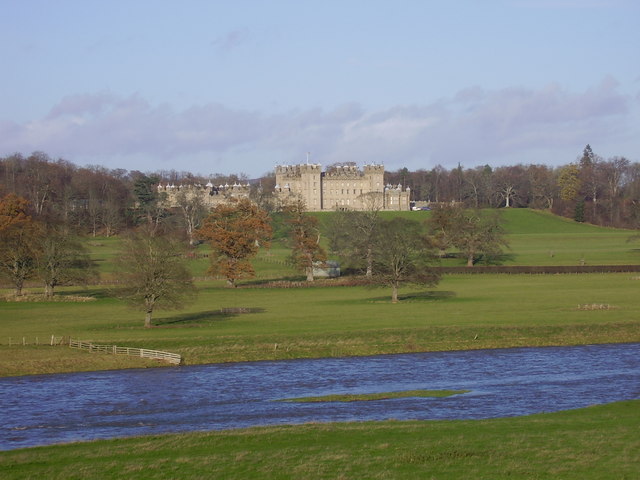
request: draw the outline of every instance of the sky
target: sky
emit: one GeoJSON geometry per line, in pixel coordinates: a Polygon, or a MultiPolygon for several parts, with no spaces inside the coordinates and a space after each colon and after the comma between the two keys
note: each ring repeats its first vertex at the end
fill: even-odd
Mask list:
{"type": "Polygon", "coordinates": [[[587,143],[602,158],[621,156],[640,162],[640,3],[636,0],[178,0],[0,0],[0,156],[41,151],[81,166],[92,165],[150,172],[169,170],[205,175],[243,173],[253,179],[282,164],[317,163],[325,166],[336,163],[383,164],[387,170],[420,169],[531,164],[564,165],[577,159],[587,143]]]}

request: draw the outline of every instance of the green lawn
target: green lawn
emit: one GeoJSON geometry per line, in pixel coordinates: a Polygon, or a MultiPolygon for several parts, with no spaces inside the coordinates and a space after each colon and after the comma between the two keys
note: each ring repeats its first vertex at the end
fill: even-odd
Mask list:
{"type": "Polygon", "coordinates": [[[487,480],[510,479],[597,480],[606,479],[633,480],[638,478],[638,460],[640,456],[640,401],[628,401],[576,410],[512,418],[472,421],[399,421],[267,427],[227,431],[143,437],[70,444],[0,452],[0,474],[3,479],[45,478],[50,479],[191,479],[214,478],[227,479],[391,479],[468,479],[487,480]]]}
{"type": "MultiPolygon", "coordinates": [[[[207,245],[201,245],[196,252],[200,255],[189,261],[200,292],[197,302],[180,312],[156,312],[153,330],[142,329],[142,316],[114,298],[109,286],[59,289],[59,293],[93,296],[97,301],[84,303],[50,302],[0,303],[0,375],[145,366],[156,363],[134,359],[122,359],[42,346],[10,346],[8,344],[44,342],[53,335],[65,335],[86,341],[163,350],[182,354],[187,363],[357,355],[420,351],[634,341],[640,341],[640,306],[636,300],[640,281],[630,274],[535,275],[448,275],[433,289],[402,288],[400,305],[391,305],[387,289],[368,289],[363,287],[257,288],[261,282],[286,278],[302,279],[287,261],[288,251],[281,238],[254,261],[258,278],[241,282],[242,288],[226,289],[222,280],[205,280],[207,245]],[[606,308],[595,311],[579,310],[578,305],[599,304],[606,308]]],[[[587,264],[638,263],[637,250],[627,240],[632,232],[580,224],[543,212],[521,209],[503,210],[512,246],[510,264],[575,264],[582,258],[587,264]]],[[[93,238],[86,240],[92,256],[98,262],[104,281],[114,281],[112,265],[120,241],[116,238],[93,238]]],[[[408,218],[425,219],[430,212],[401,212],[408,218]]],[[[332,213],[322,213],[322,222],[330,221],[332,213]]]]}
{"type": "Polygon", "coordinates": [[[640,260],[640,242],[629,242],[629,238],[635,233],[628,230],[605,228],[576,222],[552,215],[547,212],[523,209],[502,210],[505,220],[505,224],[511,248],[508,252],[511,258],[504,263],[508,265],[577,265],[583,263],[589,265],[612,264],[638,264],[640,260]]]}
{"type": "MultiPolygon", "coordinates": [[[[505,265],[577,265],[583,262],[588,265],[605,265],[636,264],[640,263],[640,241],[632,242],[627,241],[635,232],[627,230],[606,228],[576,222],[541,211],[526,209],[500,209],[504,218],[510,249],[506,251],[505,265]]],[[[271,250],[262,250],[254,262],[257,278],[261,280],[300,276],[288,262],[289,251],[283,238],[279,236],[273,241],[271,250]]],[[[97,261],[102,275],[109,280],[113,278],[113,260],[118,254],[119,238],[87,238],[86,243],[93,259],[97,261]]],[[[423,222],[428,218],[430,212],[381,212],[384,219],[398,216],[423,222]]],[[[206,276],[209,261],[206,257],[189,261],[193,275],[198,278],[206,276]]],[[[314,213],[324,226],[330,222],[334,212],[314,213]]],[[[442,265],[465,265],[466,259],[446,259],[442,265]]],[[[200,245],[194,252],[202,255],[208,252],[208,245],[200,245]]]]}
{"type": "Polygon", "coordinates": [[[70,351],[66,348],[8,346],[9,338],[15,343],[25,337],[30,344],[37,336],[41,341],[53,335],[68,335],[86,341],[163,350],[182,354],[187,364],[249,360],[297,358],[538,345],[559,345],[612,342],[640,341],[640,304],[637,299],[640,280],[627,274],[538,275],[447,275],[435,289],[404,288],[400,291],[400,304],[391,304],[389,290],[358,287],[264,288],[222,288],[222,282],[199,282],[200,295],[196,303],[181,312],[158,312],[154,319],[155,328],[143,329],[143,315],[128,308],[102,288],[94,287],[86,293],[96,296],[97,301],[84,303],[51,302],[3,303],[0,309],[0,375],[68,370],[57,363],[83,368],[83,363],[68,358],[86,358],[88,369],[99,368],[101,355],[70,351]],[[33,371],[25,360],[34,356],[35,349],[42,369],[33,371]],[[582,310],[579,305],[602,305],[604,309],[582,310]]]}

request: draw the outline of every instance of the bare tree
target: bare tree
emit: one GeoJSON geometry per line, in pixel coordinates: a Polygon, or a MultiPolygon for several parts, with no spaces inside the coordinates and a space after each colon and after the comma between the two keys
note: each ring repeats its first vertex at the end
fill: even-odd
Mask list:
{"type": "Polygon", "coordinates": [[[432,250],[422,231],[421,225],[413,220],[397,217],[390,220],[382,221],[380,227],[376,231],[375,240],[373,244],[373,274],[371,278],[371,283],[390,286],[392,290],[391,297],[392,303],[397,303],[399,287],[403,284],[435,285],[439,280],[439,275],[429,266],[434,258],[432,250]]]}
{"type": "Polygon", "coordinates": [[[329,218],[325,230],[327,234],[331,251],[353,267],[364,270],[366,277],[371,277],[373,272],[373,244],[381,219],[379,215],[380,208],[373,208],[364,211],[338,210],[329,218]]]}
{"type": "Polygon", "coordinates": [[[144,326],[149,329],[152,324],[152,313],[158,309],[179,309],[194,299],[197,292],[193,283],[192,276],[185,264],[184,248],[181,243],[173,239],[153,233],[146,229],[136,234],[132,234],[124,239],[122,250],[117,260],[118,275],[124,285],[117,295],[126,301],[134,308],[144,311],[145,315],[144,326]]]}
{"type": "Polygon", "coordinates": [[[290,231],[290,236],[292,251],[292,260],[298,267],[306,273],[307,281],[314,281],[314,276],[313,270],[316,262],[324,262],[326,259],[326,253],[320,243],[320,231],[317,218],[307,214],[305,204],[301,199],[288,205],[284,210],[290,231]]]}
{"type": "Polygon", "coordinates": [[[196,241],[196,231],[200,226],[202,221],[206,215],[207,210],[201,195],[192,193],[194,192],[188,193],[186,189],[181,189],[175,196],[176,203],[181,213],[181,217],[189,240],[190,245],[194,245],[196,241]]]}
{"type": "Polygon", "coordinates": [[[499,256],[503,252],[503,248],[508,247],[508,243],[504,237],[504,232],[499,212],[476,209],[467,209],[454,205],[442,207],[427,220],[428,229],[435,238],[439,248],[454,246],[467,258],[467,266],[472,267],[480,257],[490,258],[499,256]]]}
{"type": "Polygon", "coordinates": [[[55,286],[84,283],[98,276],[96,268],[83,245],[64,227],[51,225],[41,239],[37,257],[37,266],[38,274],[45,286],[45,297],[53,297],[55,286]]]}

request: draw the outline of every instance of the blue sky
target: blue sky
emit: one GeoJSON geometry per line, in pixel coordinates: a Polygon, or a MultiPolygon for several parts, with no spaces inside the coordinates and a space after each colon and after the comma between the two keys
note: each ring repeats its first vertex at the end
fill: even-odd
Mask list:
{"type": "Polygon", "coordinates": [[[640,162],[640,3],[635,0],[486,0],[428,1],[392,0],[292,1],[0,0],[0,155],[41,151],[79,164],[146,171],[173,170],[204,174],[245,173],[252,177],[271,171],[276,164],[305,163],[308,151],[312,162],[326,165],[338,162],[383,163],[388,170],[463,166],[541,163],[558,166],[575,160],[587,143],[603,158],[619,155],[640,162]]]}

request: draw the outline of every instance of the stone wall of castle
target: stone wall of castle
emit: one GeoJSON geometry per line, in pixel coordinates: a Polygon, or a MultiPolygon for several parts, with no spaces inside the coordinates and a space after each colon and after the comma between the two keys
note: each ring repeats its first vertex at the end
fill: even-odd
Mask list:
{"type": "Polygon", "coordinates": [[[374,209],[385,210],[408,211],[410,191],[400,186],[384,185],[384,165],[365,165],[362,170],[353,165],[332,167],[329,171],[323,172],[319,164],[282,165],[276,167],[276,197],[281,205],[296,199],[302,199],[309,211],[338,210],[369,210],[374,209]]]}
{"type": "Polygon", "coordinates": [[[229,184],[215,186],[210,182],[205,185],[158,185],[157,189],[159,193],[163,194],[165,200],[169,207],[178,207],[178,202],[177,197],[180,192],[185,193],[187,200],[197,196],[202,199],[204,206],[210,209],[233,198],[249,198],[250,188],[249,184],[243,185],[238,184],[228,185],[229,184]]]}
{"type": "MultiPolygon", "coordinates": [[[[319,164],[301,164],[276,166],[276,179],[275,196],[278,206],[283,206],[292,201],[302,198],[308,211],[357,210],[380,210],[409,211],[410,190],[401,186],[384,185],[384,165],[366,165],[361,169],[351,165],[333,167],[324,172],[319,164]]],[[[205,185],[158,185],[157,190],[165,197],[165,201],[169,207],[178,207],[177,196],[183,192],[188,199],[199,196],[206,207],[211,208],[235,198],[249,198],[250,190],[249,184],[220,185],[216,186],[210,182],[205,185]]]]}

